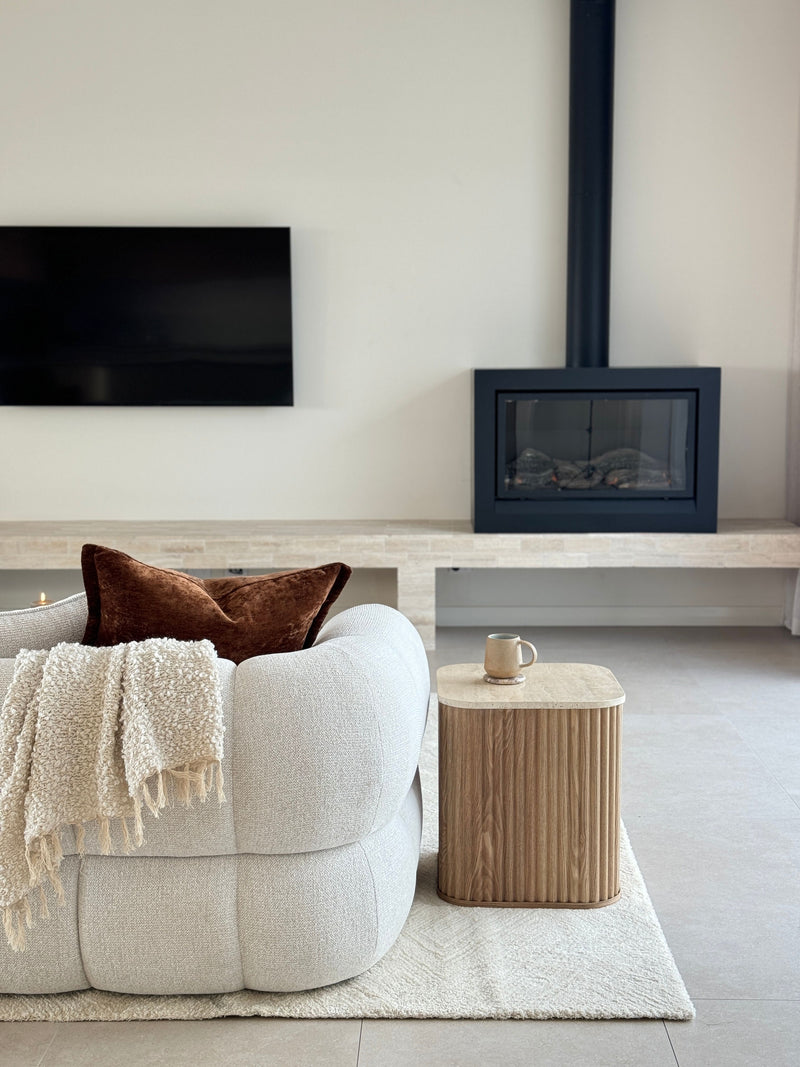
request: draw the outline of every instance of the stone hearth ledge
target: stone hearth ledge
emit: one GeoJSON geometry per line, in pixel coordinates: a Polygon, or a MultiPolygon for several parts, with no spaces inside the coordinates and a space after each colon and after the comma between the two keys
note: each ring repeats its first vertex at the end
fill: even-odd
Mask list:
{"type": "Polygon", "coordinates": [[[341,560],[356,568],[387,568],[397,570],[397,607],[415,624],[429,650],[435,648],[435,581],[437,568],[681,568],[784,569],[794,571],[787,586],[785,624],[793,634],[800,634],[800,526],[781,520],[720,520],[718,533],[637,533],[475,534],[469,521],[405,520],[323,521],[235,520],[175,521],[10,521],[0,522],[0,570],[79,569],[81,545],[88,542],[117,548],[153,565],[184,569],[262,568],[266,570],[310,566],[341,560]]]}

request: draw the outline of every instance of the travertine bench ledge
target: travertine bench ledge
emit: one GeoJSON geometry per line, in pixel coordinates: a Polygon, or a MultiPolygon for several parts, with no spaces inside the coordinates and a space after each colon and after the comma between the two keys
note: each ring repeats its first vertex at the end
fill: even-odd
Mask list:
{"type": "MultiPolygon", "coordinates": [[[[0,569],[77,569],[82,543],[91,542],[113,546],[152,564],[180,569],[243,568],[284,568],[313,565],[339,559],[355,567],[391,568],[397,570],[398,608],[414,622],[429,649],[435,646],[435,569],[453,567],[494,568],[782,568],[800,572],[800,527],[782,520],[721,521],[717,534],[603,533],[537,534],[474,534],[470,522],[411,520],[383,521],[259,521],[255,520],[161,521],[76,521],[0,522],[0,569]]],[[[795,577],[784,620],[793,633],[800,633],[800,595],[795,577]]]]}

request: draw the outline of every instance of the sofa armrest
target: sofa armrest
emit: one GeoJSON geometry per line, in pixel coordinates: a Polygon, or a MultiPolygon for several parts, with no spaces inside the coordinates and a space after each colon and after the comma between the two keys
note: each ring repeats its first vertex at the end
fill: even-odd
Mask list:
{"type": "Polygon", "coordinates": [[[14,658],[22,648],[50,649],[60,642],[80,642],[84,634],[88,615],[86,594],[82,592],[46,605],[0,612],[0,658],[14,658]]]}
{"type": "Polygon", "coordinates": [[[416,772],[430,694],[429,669],[421,639],[409,621],[396,610],[379,604],[350,608],[326,622],[314,646],[299,652],[253,657],[237,666],[232,744],[237,848],[241,852],[287,853],[328,848],[359,839],[388,823],[398,813],[416,772]]]}

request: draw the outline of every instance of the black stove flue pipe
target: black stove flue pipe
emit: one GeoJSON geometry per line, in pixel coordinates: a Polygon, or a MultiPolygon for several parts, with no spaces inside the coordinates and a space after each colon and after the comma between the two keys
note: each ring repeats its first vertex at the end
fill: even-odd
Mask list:
{"type": "Polygon", "coordinates": [[[570,57],[568,229],[566,362],[569,367],[608,367],[613,109],[615,0],[571,0],[570,57]]]}

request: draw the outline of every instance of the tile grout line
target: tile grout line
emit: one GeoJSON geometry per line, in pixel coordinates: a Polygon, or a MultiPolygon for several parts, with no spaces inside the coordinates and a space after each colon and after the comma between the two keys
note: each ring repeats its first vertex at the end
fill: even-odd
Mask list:
{"type": "Polygon", "coordinates": [[[760,1003],[791,1004],[800,1003],[800,997],[789,997],[785,998],[767,997],[698,997],[692,996],[693,1002],[716,1003],[760,1003]]]}
{"type": "Polygon", "coordinates": [[[735,722],[725,715],[725,719],[736,733],[747,750],[752,754],[762,767],[765,773],[777,787],[790,801],[793,804],[800,809],[800,801],[791,795],[763,756],[739,730],[735,722]]]}
{"type": "Polygon", "coordinates": [[[363,1017],[360,1021],[359,1037],[355,1067],[359,1067],[360,1059],[360,1054],[363,1032],[364,1020],[363,1017]]]}
{"type": "Polygon", "coordinates": [[[667,1024],[667,1020],[662,1020],[665,1032],[675,1061],[676,1067],[680,1067],[679,1061],[669,1032],[669,1028],[667,1024]]]}
{"type": "Polygon", "coordinates": [[[58,1035],[58,1030],[57,1028],[58,1024],[54,1023],[53,1025],[54,1029],[52,1038],[43,1052],[41,1057],[35,1067],[42,1067],[58,1035]]]}

